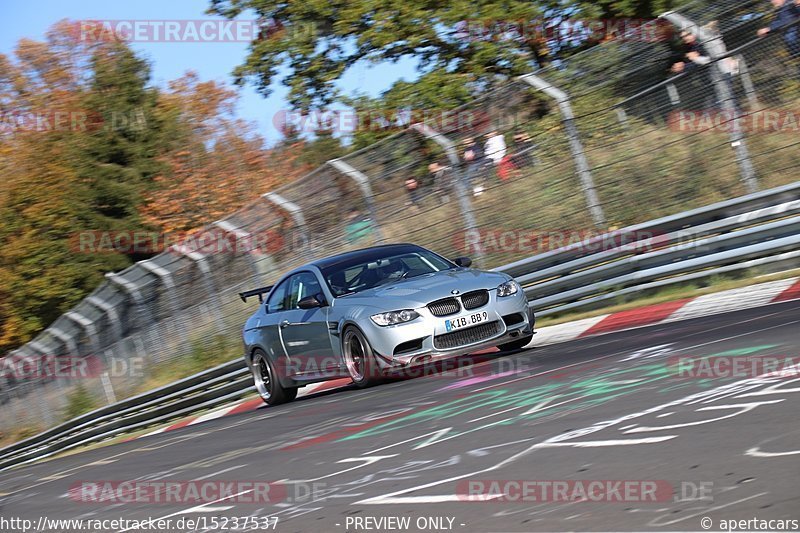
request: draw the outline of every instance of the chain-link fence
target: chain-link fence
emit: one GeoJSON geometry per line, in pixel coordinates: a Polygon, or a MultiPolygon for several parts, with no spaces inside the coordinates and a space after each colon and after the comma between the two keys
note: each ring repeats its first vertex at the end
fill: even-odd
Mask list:
{"type": "Polygon", "coordinates": [[[574,238],[668,215],[763,188],[796,181],[798,130],[797,104],[800,99],[800,29],[797,22],[757,36],[773,19],[767,1],[694,2],[655,21],[648,39],[628,34],[501,86],[436,121],[413,125],[375,144],[328,163],[299,180],[263,195],[237,212],[204,228],[195,239],[109,277],[89,297],[27,344],[7,355],[0,384],[1,427],[52,426],[63,418],[69,392],[77,385],[73,373],[27,372],[38,360],[88,362],[79,383],[95,398],[108,404],[140,388],[149,369],[238,341],[241,325],[253,308],[239,300],[236,292],[273,283],[282,272],[318,257],[385,242],[413,241],[451,257],[470,255],[487,269],[567,243],[551,237],[574,238]]]}

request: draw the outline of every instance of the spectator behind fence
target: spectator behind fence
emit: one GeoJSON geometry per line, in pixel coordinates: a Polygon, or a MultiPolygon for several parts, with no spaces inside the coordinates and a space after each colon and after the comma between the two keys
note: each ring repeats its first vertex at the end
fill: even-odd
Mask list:
{"type": "Polygon", "coordinates": [[[796,25],[792,26],[800,17],[800,3],[789,0],[770,0],[774,8],[775,12],[772,21],[769,26],[761,28],[757,31],[757,35],[762,37],[770,33],[777,32],[785,30],[783,40],[791,57],[795,58],[800,57],[800,31],[796,25]]]}
{"type": "Polygon", "coordinates": [[[702,46],[697,41],[696,35],[687,30],[682,30],[681,35],[682,43],[679,60],[673,63],[670,70],[674,73],[691,72],[701,65],[706,65],[711,61],[709,57],[704,54],[702,46]]]}
{"type": "Polygon", "coordinates": [[[482,175],[481,175],[485,157],[481,144],[471,137],[464,140],[464,151],[462,157],[466,164],[465,173],[465,180],[467,188],[473,191],[474,196],[479,196],[483,191],[482,175]]]}
{"type": "Polygon", "coordinates": [[[450,167],[444,165],[438,162],[433,162],[428,167],[431,177],[431,182],[434,192],[438,197],[441,204],[446,204],[449,200],[448,190],[450,189],[450,167]]]}
{"type": "Polygon", "coordinates": [[[418,207],[421,199],[421,194],[419,186],[419,182],[413,177],[408,177],[405,181],[405,186],[407,193],[409,197],[409,202],[406,204],[415,208],[418,207]]]}
{"type": "Polygon", "coordinates": [[[487,134],[487,140],[485,144],[484,150],[486,157],[492,161],[497,166],[502,160],[505,157],[507,148],[504,136],[495,130],[487,134]]]}
{"type": "Polygon", "coordinates": [[[506,155],[506,151],[507,149],[504,136],[494,129],[493,131],[486,135],[487,139],[484,146],[484,150],[487,163],[484,168],[489,167],[490,166],[494,175],[498,177],[498,168],[506,155]]]}

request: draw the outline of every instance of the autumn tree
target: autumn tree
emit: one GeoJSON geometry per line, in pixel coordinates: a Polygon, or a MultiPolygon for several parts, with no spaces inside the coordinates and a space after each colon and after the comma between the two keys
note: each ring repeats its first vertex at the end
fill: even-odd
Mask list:
{"type": "Polygon", "coordinates": [[[201,82],[195,73],[191,73],[171,83],[168,92],[161,95],[161,112],[177,118],[177,135],[181,140],[177,147],[160,157],[167,168],[155,178],[155,188],[148,193],[142,212],[147,223],[167,232],[193,230],[233,212],[262,194],[299,177],[312,168],[298,160],[305,144],[300,140],[268,150],[262,137],[257,134],[253,124],[234,117],[233,112],[237,98],[236,93],[214,82],[201,82]]]}
{"type": "Polygon", "coordinates": [[[51,28],[43,42],[22,39],[12,57],[0,56],[0,242],[0,353],[26,342],[93,290],[108,271],[117,271],[146,256],[123,251],[82,249],[77,236],[90,231],[187,230],[211,222],[304,170],[294,161],[300,146],[282,146],[280,153],[268,151],[252,126],[233,117],[235,93],[215,83],[201,81],[189,74],[162,90],[150,84],[150,67],[124,43],[111,41],[81,41],[73,24],[65,21],[51,28]]]}
{"type": "Polygon", "coordinates": [[[0,197],[0,252],[0,349],[8,349],[25,341],[75,304],[101,280],[104,272],[121,269],[130,263],[130,258],[117,253],[95,254],[82,253],[72,247],[75,235],[82,230],[105,228],[112,221],[124,227],[136,226],[135,195],[127,186],[128,171],[138,174],[135,163],[120,156],[126,151],[114,143],[106,149],[94,139],[106,127],[104,111],[117,108],[112,104],[89,109],[104,97],[113,97],[108,86],[99,88],[95,85],[103,79],[126,87],[124,91],[143,91],[149,72],[144,64],[131,62],[118,43],[85,43],[75,39],[71,24],[64,22],[50,30],[44,43],[23,39],[16,48],[14,61],[7,57],[0,58],[0,81],[3,117],[1,172],[3,176],[3,191],[0,197]],[[112,195],[106,182],[120,184],[121,192],[112,195]],[[101,61],[107,71],[103,74],[98,67],[101,61]],[[116,163],[116,173],[106,169],[116,163]],[[113,202],[117,209],[105,209],[113,202]]]}

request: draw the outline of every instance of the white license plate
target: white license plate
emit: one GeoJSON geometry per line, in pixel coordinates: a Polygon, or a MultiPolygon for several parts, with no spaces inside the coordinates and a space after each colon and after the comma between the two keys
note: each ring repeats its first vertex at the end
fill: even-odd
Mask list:
{"type": "Polygon", "coordinates": [[[482,323],[488,321],[488,313],[485,311],[483,312],[467,315],[452,319],[445,320],[445,327],[447,332],[453,331],[482,323]]]}

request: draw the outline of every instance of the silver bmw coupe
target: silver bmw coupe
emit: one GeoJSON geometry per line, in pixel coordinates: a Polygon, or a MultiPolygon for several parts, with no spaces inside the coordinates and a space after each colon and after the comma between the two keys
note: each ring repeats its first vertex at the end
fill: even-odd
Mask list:
{"type": "Polygon", "coordinates": [[[300,386],[349,376],[359,388],[375,384],[394,371],[497,346],[502,350],[516,350],[525,347],[533,337],[534,318],[519,284],[506,274],[469,268],[471,264],[469,257],[450,260],[419,246],[411,244],[394,244],[353,251],[315,261],[289,272],[274,285],[239,293],[242,300],[258,296],[259,308],[246,322],[243,332],[245,362],[252,372],[257,391],[266,403],[273,405],[293,400],[300,386]]]}

